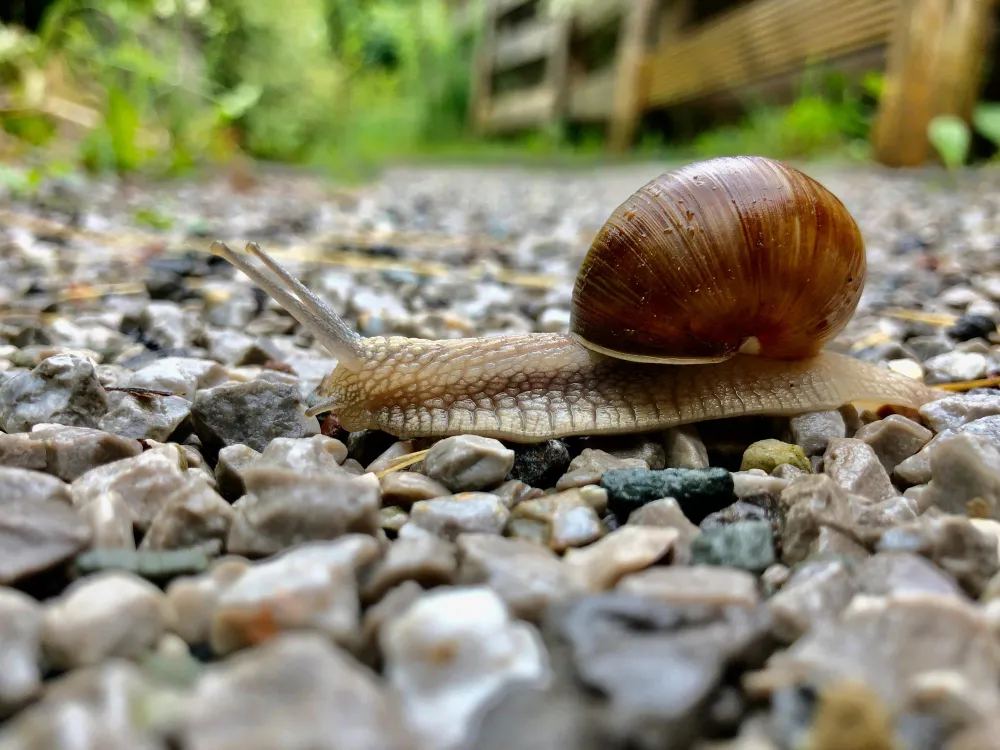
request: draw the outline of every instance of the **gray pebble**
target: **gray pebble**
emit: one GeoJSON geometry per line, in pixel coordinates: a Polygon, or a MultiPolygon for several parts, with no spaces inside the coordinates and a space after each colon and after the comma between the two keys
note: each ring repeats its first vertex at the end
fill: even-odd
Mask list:
{"type": "Polygon", "coordinates": [[[740,521],[724,527],[704,531],[691,542],[691,565],[714,565],[738,568],[759,574],[775,562],[774,538],[770,523],[763,521],[740,521]]]}
{"type": "Polygon", "coordinates": [[[914,455],[933,437],[933,433],[912,420],[900,415],[890,415],[884,419],[865,425],[856,433],[855,438],[863,441],[872,447],[886,471],[890,475],[901,462],[914,455]]]}
{"type": "Polygon", "coordinates": [[[869,557],[858,567],[857,578],[865,593],[877,596],[885,596],[915,594],[919,595],[926,594],[964,598],[965,595],[954,579],[926,557],[917,553],[902,550],[898,551],[881,551],[869,557]]]}
{"type": "Polygon", "coordinates": [[[737,568],[719,567],[707,565],[689,566],[659,566],[622,577],[616,588],[621,591],[677,605],[701,605],[725,607],[732,606],[752,608],[760,602],[756,576],[749,572],[737,568]]]}
{"type": "Polygon", "coordinates": [[[506,526],[510,512],[497,496],[489,493],[467,492],[430,500],[419,501],[413,504],[410,511],[410,521],[404,529],[411,525],[446,539],[453,540],[461,533],[479,532],[501,534],[506,526]]]}
{"type": "Polygon", "coordinates": [[[390,545],[385,554],[364,577],[361,592],[363,601],[370,603],[377,601],[389,590],[407,580],[417,581],[425,590],[440,585],[450,585],[454,580],[457,568],[455,544],[433,535],[427,535],[398,540],[390,545]]]}
{"type": "MultiPolygon", "coordinates": [[[[520,502],[511,512],[507,528],[508,536],[531,539],[547,546],[556,552],[563,552],[568,548],[586,546],[603,536],[605,529],[595,508],[580,488],[520,502]]],[[[603,502],[606,506],[606,496],[600,488],[595,489],[603,495],[603,502]]]]}
{"type": "Polygon", "coordinates": [[[71,669],[97,664],[111,657],[135,658],[154,645],[165,631],[173,616],[164,594],[154,585],[130,573],[111,571],[86,577],[72,584],[55,600],[48,603],[45,610],[42,646],[47,661],[56,668],[71,669]]]}
{"type": "Polygon", "coordinates": [[[93,363],[81,357],[70,355],[57,355],[44,360],[29,372],[18,375],[6,381],[0,388],[0,425],[7,433],[26,432],[39,423],[96,428],[100,419],[108,410],[107,395],[97,376],[93,363]]]}
{"type": "Polygon", "coordinates": [[[863,496],[873,501],[887,500],[899,494],[893,485],[882,463],[872,447],[861,440],[854,438],[836,438],[830,440],[824,456],[824,472],[848,492],[863,496]]]}
{"type": "Polygon", "coordinates": [[[933,505],[948,513],[969,514],[974,510],[969,504],[975,502],[982,506],[975,514],[981,517],[1000,518],[1000,450],[985,438],[969,433],[958,433],[944,437],[936,443],[930,457],[930,483],[907,490],[906,496],[913,498],[921,511],[933,505]]]}
{"type": "Polygon", "coordinates": [[[585,547],[568,549],[564,556],[566,564],[576,569],[581,584],[592,591],[602,591],[614,587],[622,577],[670,559],[679,536],[677,529],[637,525],[623,525],[596,542],[585,547]]]}
{"type": "Polygon", "coordinates": [[[42,679],[40,664],[40,649],[43,615],[42,606],[31,597],[14,589],[0,588],[0,641],[3,645],[0,651],[0,717],[7,717],[35,697],[41,691],[42,679]]]}
{"type": "Polygon", "coordinates": [[[80,511],[89,524],[92,532],[92,547],[99,549],[122,549],[135,550],[136,546],[131,509],[118,492],[112,490],[100,494],[89,501],[80,511]]]}
{"type": "Polygon", "coordinates": [[[642,458],[619,458],[599,449],[586,448],[569,463],[568,470],[556,483],[556,490],[561,491],[592,484],[599,484],[605,472],[614,469],[649,469],[648,465],[642,458]]]}
{"type": "Polygon", "coordinates": [[[278,437],[273,439],[262,452],[255,465],[259,467],[272,467],[297,472],[320,475],[342,475],[345,471],[340,467],[347,458],[347,448],[340,440],[320,434],[305,438],[278,437]]]}
{"type": "Polygon", "coordinates": [[[793,442],[801,447],[806,456],[812,456],[824,453],[831,438],[846,438],[847,429],[843,415],[838,410],[829,411],[813,412],[795,416],[790,419],[790,428],[793,442]]]}
{"type": "Polygon", "coordinates": [[[695,469],[708,468],[709,464],[707,449],[699,434],[696,425],[686,425],[667,430],[663,436],[663,442],[665,454],[665,468],[682,468],[695,469]]]}
{"type": "Polygon", "coordinates": [[[913,485],[925,484],[931,480],[931,457],[941,441],[954,434],[970,434],[984,438],[994,446],[1000,449],[1000,415],[993,415],[980,418],[955,428],[950,428],[936,435],[916,454],[900,463],[894,471],[894,477],[913,485]]]}
{"type": "Polygon", "coordinates": [[[450,489],[453,493],[486,490],[497,486],[502,483],[514,466],[515,452],[507,448],[498,440],[471,435],[460,435],[443,439],[433,445],[424,460],[424,473],[450,489]]]}
{"type": "Polygon", "coordinates": [[[953,351],[935,356],[922,363],[927,370],[926,382],[930,385],[979,379],[985,376],[989,363],[987,358],[983,354],[957,351],[953,351]]]}
{"type": "Polygon", "coordinates": [[[215,470],[217,488],[220,494],[232,503],[247,492],[243,476],[243,470],[251,465],[260,457],[261,453],[243,444],[235,444],[222,448],[219,452],[215,470]]]}
{"type": "Polygon", "coordinates": [[[198,390],[210,388],[224,383],[227,379],[226,370],[217,363],[210,360],[185,357],[166,357],[136,371],[130,379],[128,386],[166,392],[183,397],[189,401],[193,401],[198,390]]]}
{"type": "Polygon", "coordinates": [[[153,519],[140,545],[142,550],[160,550],[204,546],[208,550],[218,548],[227,537],[235,513],[231,505],[202,479],[189,478],[164,499],[162,506],[153,519]]]}
{"type": "Polygon", "coordinates": [[[268,556],[306,541],[331,540],[348,533],[376,534],[379,529],[380,488],[377,478],[370,474],[357,477],[346,474],[342,477],[301,475],[293,472],[253,466],[243,471],[248,494],[233,506],[236,511],[226,544],[227,552],[252,557],[268,556]]]}
{"type": "Polygon", "coordinates": [[[411,471],[396,471],[385,475],[380,481],[383,499],[384,503],[395,505],[408,509],[414,502],[433,499],[446,496],[451,494],[450,490],[439,482],[425,475],[411,471]]]}
{"type": "Polygon", "coordinates": [[[773,629],[778,638],[786,643],[792,643],[814,628],[834,620],[852,599],[858,589],[853,572],[842,559],[818,559],[797,567],[791,574],[781,590],[769,599],[767,606],[773,619],[773,629]]]}
{"type": "Polygon", "coordinates": [[[27,505],[34,503],[56,502],[66,504],[70,502],[69,486],[60,479],[44,473],[20,468],[0,467],[0,507],[6,504],[23,503],[27,505]]]}
{"type": "Polygon", "coordinates": [[[83,576],[105,571],[122,571],[134,574],[145,579],[158,582],[166,582],[178,576],[199,574],[209,567],[210,559],[202,547],[194,547],[174,550],[140,550],[121,548],[92,549],[77,556],[74,561],[74,567],[78,575],[83,576]]]}
{"type": "Polygon", "coordinates": [[[217,600],[223,591],[250,569],[250,562],[240,558],[229,557],[219,559],[205,572],[199,575],[188,575],[174,578],[166,588],[166,596],[176,617],[172,625],[175,633],[190,645],[203,645],[209,642],[212,618],[217,600]]]}
{"type": "Polygon", "coordinates": [[[805,476],[792,482],[781,494],[780,501],[785,517],[784,531],[782,537],[782,548],[781,563],[791,566],[803,561],[813,553],[822,528],[831,526],[835,529],[853,530],[854,524],[852,507],[844,489],[827,475],[820,474],[805,476]]]}
{"type": "Polygon", "coordinates": [[[319,426],[316,419],[304,417],[304,407],[298,392],[293,386],[270,383],[259,379],[244,383],[218,386],[198,391],[192,410],[192,418],[196,432],[206,446],[217,448],[240,443],[262,452],[272,440],[279,437],[300,438],[319,433],[319,426]]]}
{"type": "Polygon", "coordinates": [[[967,393],[950,395],[930,402],[920,407],[919,414],[935,432],[957,428],[967,423],[987,416],[1000,415],[1000,390],[979,390],[967,393]]]}
{"type": "Polygon", "coordinates": [[[29,433],[0,434],[0,465],[43,471],[70,482],[91,469],[117,460],[134,456],[142,452],[142,445],[136,440],[120,437],[97,429],[44,424],[36,426],[29,433]]]}
{"type": "Polygon", "coordinates": [[[191,405],[188,400],[180,396],[157,396],[140,398],[127,393],[116,407],[101,418],[99,424],[100,429],[112,434],[127,438],[148,439],[166,441],[190,415],[191,405]]]}

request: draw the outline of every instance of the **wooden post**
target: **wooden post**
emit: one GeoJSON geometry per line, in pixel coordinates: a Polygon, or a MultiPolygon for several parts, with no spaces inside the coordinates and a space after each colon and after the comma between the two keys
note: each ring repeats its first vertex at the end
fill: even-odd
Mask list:
{"type": "Polygon", "coordinates": [[[883,164],[894,167],[912,167],[924,164],[934,153],[926,132],[931,119],[941,115],[955,115],[969,121],[980,92],[983,64],[996,0],[901,0],[898,21],[891,37],[883,91],[872,135],[872,142],[876,159],[883,164]]]}
{"type": "Polygon", "coordinates": [[[614,95],[609,126],[609,146],[612,152],[622,153],[630,147],[635,136],[636,124],[643,108],[644,74],[648,32],[656,5],[656,0],[631,0],[623,18],[616,57],[614,95]]]}
{"type": "Polygon", "coordinates": [[[495,53],[494,43],[495,37],[496,7],[494,0],[483,0],[481,11],[481,30],[475,51],[470,85],[469,116],[473,129],[479,135],[485,131],[490,109],[490,104],[492,97],[493,58],[495,53]]]}

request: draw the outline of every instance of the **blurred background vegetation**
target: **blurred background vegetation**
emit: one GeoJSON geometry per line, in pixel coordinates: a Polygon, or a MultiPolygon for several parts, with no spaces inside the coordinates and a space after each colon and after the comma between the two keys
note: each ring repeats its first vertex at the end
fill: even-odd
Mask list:
{"type": "MultiPolygon", "coordinates": [[[[76,169],[166,175],[247,158],[309,166],[343,177],[358,177],[387,162],[419,158],[594,158],[602,154],[602,137],[592,132],[548,132],[504,140],[475,139],[467,127],[472,66],[481,9],[472,2],[466,22],[457,24],[446,0],[49,0],[19,0],[9,6],[0,26],[0,151],[4,165],[3,180],[29,186],[49,172],[76,169]]],[[[850,83],[832,73],[808,77],[799,97],[787,107],[749,104],[740,120],[707,132],[661,129],[642,134],[635,156],[703,156],[755,152],[779,157],[863,159],[881,82],[877,75],[850,83]]],[[[953,123],[943,123],[939,139],[947,151],[962,145],[953,123]]]]}

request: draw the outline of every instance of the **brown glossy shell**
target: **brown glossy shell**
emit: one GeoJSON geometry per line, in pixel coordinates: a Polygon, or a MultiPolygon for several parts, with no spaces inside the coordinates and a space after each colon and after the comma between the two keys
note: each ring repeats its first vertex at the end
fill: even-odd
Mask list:
{"type": "Polygon", "coordinates": [[[818,182],[786,164],[762,157],[726,157],[696,163],[665,173],[638,190],[613,212],[594,240],[578,275],[573,296],[571,332],[585,346],[620,358],[672,362],[725,360],[740,351],[774,358],[795,359],[814,355],[847,324],[858,304],[866,276],[865,248],[860,230],[842,202],[818,182]]]}

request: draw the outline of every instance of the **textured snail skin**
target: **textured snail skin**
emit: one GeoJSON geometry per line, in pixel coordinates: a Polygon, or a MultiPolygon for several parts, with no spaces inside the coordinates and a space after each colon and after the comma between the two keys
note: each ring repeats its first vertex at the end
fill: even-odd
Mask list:
{"type": "Polygon", "coordinates": [[[591,352],[563,334],[528,334],[476,339],[446,340],[417,340],[400,337],[360,339],[364,367],[356,373],[339,366],[322,382],[318,392],[346,430],[378,429],[401,438],[436,437],[469,433],[525,444],[564,436],[651,432],[698,421],[750,415],[788,415],[830,409],[858,401],[917,407],[944,394],[915,380],[841,354],[825,351],[813,357],[791,361],[739,355],[717,364],[667,365],[620,361],[591,352]]]}

